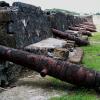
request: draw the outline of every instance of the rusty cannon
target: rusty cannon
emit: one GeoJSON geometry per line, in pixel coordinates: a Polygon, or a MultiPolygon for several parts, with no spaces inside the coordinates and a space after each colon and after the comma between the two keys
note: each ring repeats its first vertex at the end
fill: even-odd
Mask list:
{"type": "Polygon", "coordinates": [[[80,25],[75,25],[75,27],[82,27],[80,28],[88,27],[94,29],[96,29],[96,27],[94,26],[83,24],[78,24],[80,25]]]}
{"type": "Polygon", "coordinates": [[[89,27],[85,27],[86,30],[92,32],[97,32],[96,29],[94,29],[89,27]]]}
{"type": "Polygon", "coordinates": [[[71,27],[70,25],[69,30],[78,31],[82,30],[79,28],[81,27],[71,27]]]}
{"type": "Polygon", "coordinates": [[[80,30],[79,33],[83,35],[85,35],[89,37],[93,35],[92,34],[90,31],[80,30]]]}
{"type": "Polygon", "coordinates": [[[83,22],[84,25],[87,25],[95,27],[95,25],[93,23],[89,22],[83,22]]]}
{"type": "Polygon", "coordinates": [[[3,46],[0,45],[0,59],[5,60],[3,61],[8,61],[12,62],[16,64],[23,65],[21,66],[27,67],[40,73],[41,76],[44,77],[47,75],[49,75],[56,78],[61,80],[72,84],[77,86],[91,88],[96,88],[100,86],[100,73],[90,69],[86,68],[81,65],[73,64],[66,61],[56,60],[52,59],[54,58],[45,57],[47,56],[37,55],[24,51],[11,48],[10,48],[3,46]]]}
{"type": "Polygon", "coordinates": [[[90,27],[82,26],[77,27],[79,26],[75,27],[69,27],[70,31],[71,30],[77,31],[84,30],[92,32],[96,32],[96,29],[90,27]]]}
{"type": "Polygon", "coordinates": [[[75,42],[78,46],[82,46],[89,45],[89,41],[87,41],[78,37],[76,37],[65,32],[60,31],[52,28],[52,31],[55,36],[65,39],[69,39],[70,40],[75,41],[75,42]]]}

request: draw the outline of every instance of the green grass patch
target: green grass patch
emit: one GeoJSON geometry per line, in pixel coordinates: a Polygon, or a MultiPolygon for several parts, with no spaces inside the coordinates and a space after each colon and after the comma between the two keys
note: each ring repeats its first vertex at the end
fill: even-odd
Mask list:
{"type": "Polygon", "coordinates": [[[100,32],[97,32],[93,33],[93,35],[90,39],[90,41],[97,41],[98,42],[99,41],[100,43],[100,32]]]}
{"type": "Polygon", "coordinates": [[[92,94],[86,90],[81,90],[83,91],[78,91],[71,94],[60,96],[62,97],[54,97],[49,100],[100,100],[99,98],[97,99],[96,95],[92,94]]]}
{"type": "Polygon", "coordinates": [[[89,46],[82,47],[84,51],[83,64],[90,68],[100,71],[100,42],[99,44],[100,40],[100,32],[96,32],[95,34],[94,32],[94,36],[90,38],[91,42],[91,45],[89,46]]]}
{"type": "Polygon", "coordinates": [[[84,53],[83,64],[90,68],[97,70],[99,70],[100,72],[100,44],[96,43],[98,44],[91,44],[90,46],[84,47],[83,46],[84,53]]]}

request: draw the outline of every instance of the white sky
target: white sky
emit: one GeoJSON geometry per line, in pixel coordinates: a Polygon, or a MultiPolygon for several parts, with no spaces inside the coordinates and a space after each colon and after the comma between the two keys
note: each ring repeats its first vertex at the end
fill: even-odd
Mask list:
{"type": "MultiPolygon", "coordinates": [[[[10,3],[11,4],[13,2],[18,1],[30,4],[37,6],[39,6],[43,9],[47,9],[50,8],[48,9],[55,8],[63,9],[67,10],[79,12],[88,13],[92,12],[92,13],[96,12],[100,12],[100,0],[5,0],[5,1],[10,3]]],[[[0,0],[1,1],[3,0],[0,0]]]]}

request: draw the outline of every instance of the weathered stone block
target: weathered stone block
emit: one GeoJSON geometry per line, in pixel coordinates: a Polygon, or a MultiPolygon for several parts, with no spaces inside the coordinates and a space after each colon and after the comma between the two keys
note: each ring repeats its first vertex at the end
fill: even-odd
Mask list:
{"type": "Polygon", "coordinates": [[[53,54],[53,58],[63,60],[67,60],[69,55],[69,50],[64,48],[55,48],[53,54]]]}
{"type": "Polygon", "coordinates": [[[36,54],[43,55],[51,57],[58,59],[63,59],[61,60],[67,59],[69,54],[69,50],[64,47],[68,47],[65,45],[67,45],[67,41],[54,38],[49,38],[44,40],[43,40],[37,43],[33,44],[30,45],[25,47],[25,50],[36,54]]]}
{"type": "Polygon", "coordinates": [[[74,52],[70,52],[69,55],[68,61],[72,63],[77,63],[75,64],[81,63],[83,56],[83,50],[81,48],[77,48],[72,51],[74,52]]]}

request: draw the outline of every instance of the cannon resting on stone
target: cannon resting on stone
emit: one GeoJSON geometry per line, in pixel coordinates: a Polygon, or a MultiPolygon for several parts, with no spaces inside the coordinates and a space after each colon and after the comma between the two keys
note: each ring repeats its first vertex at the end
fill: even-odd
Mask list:
{"type": "Polygon", "coordinates": [[[63,39],[68,39],[74,41],[75,41],[75,42],[78,46],[82,46],[89,45],[89,41],[82,39],[79,37],[74,36],[69,34],[70,33],[60,31],[55,29],[52,29],[52,31],[54,35],[63,39]]]}
{"type": "Polygon", "coordinates": [[[0,45],[0,59],[5,60],[3,61],[8,61],[12,62],[16,64],[23,65],[21,66],[27,67],[40,73],[41,76],[44,77],[47,75],[49,75],[56,78],[66,82],[70,83],[74,85],[79,86],[90,88],[98,88],[100,85],[100,72],[97,72],[93,70],[86,68],[81,65],[73,64],[66,61],[56,60],[55,60],[51,58],[39,55],[35,55],[31,53],[24,51],[16,49],[10,48],[3,46],[0,45]]]}
{"type": "Polygon", "coordinates": [[[77,32],[83,35],[87,35],[88,37],[92,36],[92,33],[89,31],[81,30],[77,32]]]}
{"type": "Polygon", "coordinates": [[[89,26],[84,26],[86,25],[82,26],[77,26],[76,24],[76,27],[71,27],[70,25],[69,29],[72,30],[78,31],[83,30],[92,32],[96,32],[96,29],[93,28],[89,26]]]}

